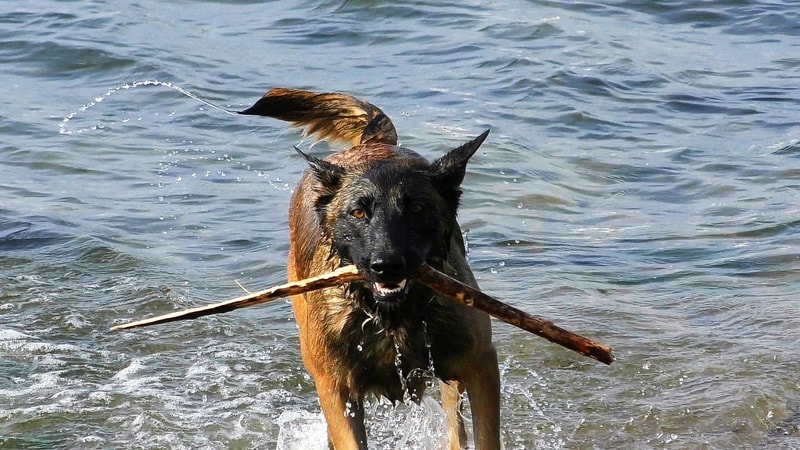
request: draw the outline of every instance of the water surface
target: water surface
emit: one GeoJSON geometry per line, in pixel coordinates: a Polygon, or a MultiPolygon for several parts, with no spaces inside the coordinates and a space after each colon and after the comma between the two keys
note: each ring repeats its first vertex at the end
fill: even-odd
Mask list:
{"type": "MultiPolygon", "coordinates": [[[[800,282],[800,120],[800,10],[789,1],[657,2],[390,2],[360,1],[220,2],[193,0],[120,4],[103,0],[17,2],[0,13],[0,132],[0,410],[0,448],[324,448],[324,428],[312,382],[303,370],[289,304],[282,302],[195,321],[113,334],[107,328],[120,322],[238,296],[240,283],[252,290],[283,282],[287,249],[286,206],[304,164],[292,149],[300,135],[275,120],[230,115],[161,85],[124,88],[145,79],[171,83],[227,109],[244,109],[270,87],[284,86],[351,93],[379,105],[395,121],[402,143],[432,158],[491,127],[490,137],[470,163],[460,217],[468,236],[471,263],[485,292],[614,347],[618,361],[609,368],[502,323],[494,323],[503,381],[504,448],[800,448],[800,282]]],[[[439,448],[443,440],[441,412],[435,402],[397,408],[375,401],[369,407],[371,448],[439,448]]],[[[319,157],[332,150],[323,143],[309,149],[319,157]]]]}

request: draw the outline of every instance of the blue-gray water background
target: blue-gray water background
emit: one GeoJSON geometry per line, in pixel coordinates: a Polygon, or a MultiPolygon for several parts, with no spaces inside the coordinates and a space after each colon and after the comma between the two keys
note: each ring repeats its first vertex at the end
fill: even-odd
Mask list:
{"type": "MultiPolygon", "coordinates": [[[[613,347],[619,360],[609,368],[502,323],[494,323],[503,379],[504,448],[800,448],[800,5],[793,1],[544,1],[448,2],[306,1],[271,2],[46,0],[2,3],[0,25],[0,448],[58,449],[89,448],[324,448],[325,433],[312,383],[302,369],[290,307],[285,301],[219,316],[128,332],[108,333],[109,325],[240,295],[236,281],[253,290],[285,281],[287,203],[304,164],[292,149],[300,135],[279,121],[226,114],[164,86],[119,87],[148,79],[172,83],[222,107],[241,110],[275,85],[347,92],[377,104],[395,120],[402,143],[432,158],[491,127],[493,133],[470,164],[460,218],[468,234],[471,262],[485,292],[613,347]]],[[[369,405],[372,448],[438,448],[442,440],[440,411],[430,402],[396,409],[376,401],[369,405]]],[[[322,156],[331,149],[320,143],[311,152],[322,156]]]]}

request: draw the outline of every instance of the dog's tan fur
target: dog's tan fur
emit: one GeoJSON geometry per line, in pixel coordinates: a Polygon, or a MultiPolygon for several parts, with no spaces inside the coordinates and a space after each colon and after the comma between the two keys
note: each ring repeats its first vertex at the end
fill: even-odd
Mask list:
{"type": "MultiPolygon", "coordinates": [[[[413,318],[403,318],[404,325],[387,330],[369,321],[371,317],[359,302],[353,289],[345,287],[321,290],[293,297],[292,303],[300,334],[301,353],[307,370],[314,379],[327,426],[330,446],[338,450],[367,448],[363,401],[366,395],[381,395],[395,401],[411,398],[417,400],[422,396],[432,363],[434,376],[439,378],[451,449],[466,448],[467,438],[460,409],[462,393],[466,391],[470,400],[476,449],[499,449],[499,419],[500,385],[496,353],[492,343],[490,318],[482,311],[458,305],[445,298],[408,299],[421,304],[418,308],[427,320],[426,325],[413,318]],[[401,382],[395,363],[399,352],[402,373],[409,378],[401,382]]],[[[397,146],[397,134],[389,118],[377,107],[344,94],[323,94],[291,89],[272,89],[244,114],[264,115],[290,121],[296,126],[307,126],[307,133],[319,139],[348,142],[353,146],[330,156],[324,160],[347,172],[329,205],[325,221],[335,221],[338,211],[352,187],[349,183],[381,160],[395,160],[400,167],[423,168],[430,166],[424,159],[397,146]]],[[[303,176],[292,198],[289,216],[291,243],[288,260],[289,280],[297,280],[329,272],[341,264],[330,235],[320,223],[316,205],[322,195],[329,195],[323,182],[309,170],[303,176]]],[[[461,231],[453,217],[449,233],[446,257],[436,261],[440,269],[472,286],[478,287],[467,263],[461,231]]]]}

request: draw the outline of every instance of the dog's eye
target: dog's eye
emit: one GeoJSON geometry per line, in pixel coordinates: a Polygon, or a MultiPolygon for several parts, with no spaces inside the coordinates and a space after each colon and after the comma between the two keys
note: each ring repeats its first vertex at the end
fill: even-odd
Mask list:
{"type": "Polygon", "coordinates": [[[410,212],[414,214],[418,214],[422,212],[424,209],[423,205],[419,203],[413,203],[410,208],[410,212]]]}
{"type": "Polygon", "coordinates": [[[357,209],[353,209],[350,213],[354,218],[359,219],[363,219],[366,215],[364,210],[360,208],[355,208],[357,209]]]}

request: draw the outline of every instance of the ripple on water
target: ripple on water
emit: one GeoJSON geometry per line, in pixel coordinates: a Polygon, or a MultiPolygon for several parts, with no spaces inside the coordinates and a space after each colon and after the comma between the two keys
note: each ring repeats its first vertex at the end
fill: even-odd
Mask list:
{"type": "MultiPolygon", "coordinates": [[[[240,448],[325,445],[324,429],[311,379],[304,373],[289,305],[284,302],[197,321],[123,333],[106,333],[111,324],[239,295],[234,278],[251,287],[284,279],[287,244],[286,205],[304,164],[290,148],[299,139],[280,122],[227,114],[152,81],[157,78],[238,110],[273,85],[351,92],[376,103],[396,121],[402,140],[432,156],[491,126],[492,136],[470,162],[460,216],[470,232],[471,261],[482,286],[493,295],[614,347],[619,361],[606,368],[501,323],[494,327],[503,370],[503,437],[506,448],[796,448],[800,439],[797,296],[798,158],[797,37],[800,10],[785,2],[600,2],[448,2],[300,1],[270,3],[268,16],[258,2],[123,3],[102,1],[20,2],[0,17],[0,79],[3,83],[0,165],[0,414],[4,447],[24,448],[240,448]],[[135,79],[151,87],[131,91],[135,79]]],[[[442,412],[432,404],[395,408],[378,402],[370,404],[372,447],[440,447],[442,412]]]]}

